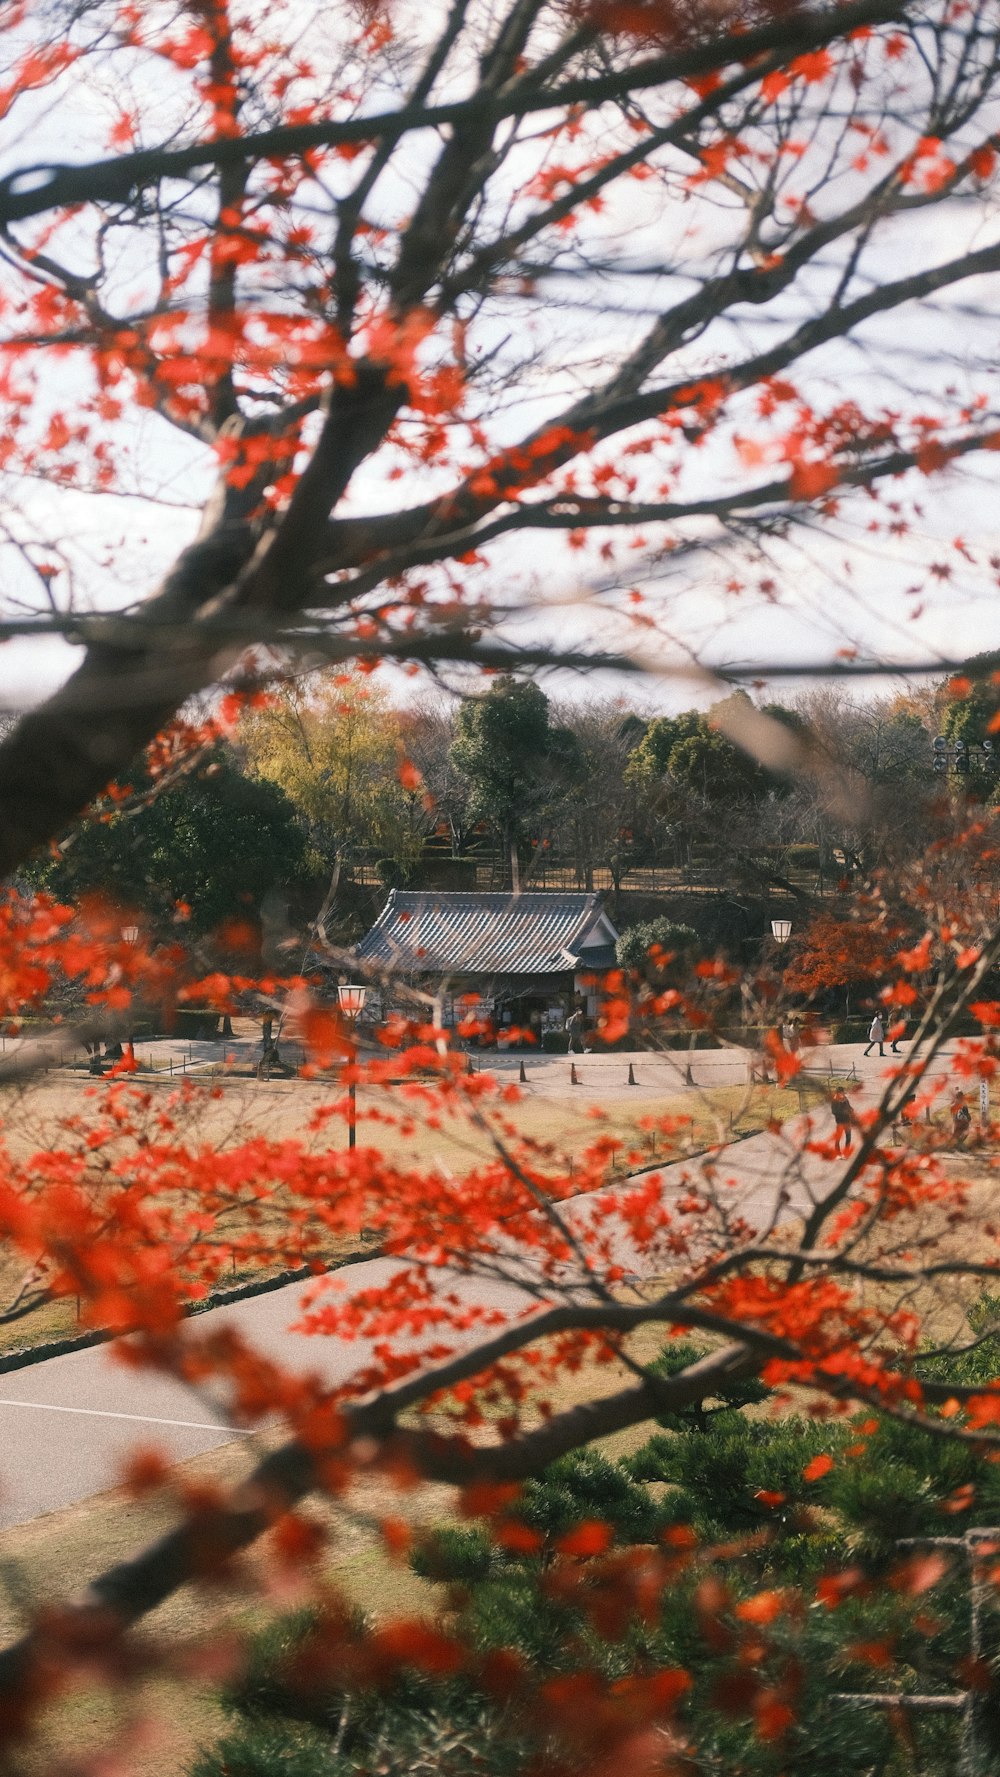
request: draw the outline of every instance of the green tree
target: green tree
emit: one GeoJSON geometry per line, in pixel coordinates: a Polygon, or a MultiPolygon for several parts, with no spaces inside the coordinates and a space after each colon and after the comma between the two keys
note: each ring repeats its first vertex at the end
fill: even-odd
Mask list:
{"type": "MultiPolygon", "coordinates": [[[[770,1777],[809,1770],[817,1777],[910,1777],[916,1770],[955,1771],[966,1729],[958,1714],[914,1713],[902,1737],[882,1710],[838,1706],[838,1692],[943,1693],[967,1683],[970,1625],[969,1570],[954,1547],[946,1555],[898,1548],[898,1539],[937,1537],[996,1522],[1000,1483],[989,1456],[970,1442],[943,1443],[892,1417],[861,1415],[833,1423],[798,1414],[747,1414],[770,1394],[757,1378],[735,1377],[660,1420],[665,1428],[618,1462],[590,1447],[562,1456],[525,1485],[499,1538],[482,1525],[444,1524],[422,1535],[409,1559],[420,1579],[441,1587],[449,1627],[484,1657],[520,1658],[543,1685],[586,1668],[626,1686],[652,1672],[684,1671],[677,1729],[698,1752],[690,1770],[770,1777]],[[710,1558],[679,1563],[673,1582],[652,1612],[642,1597],[642,1564],[650,1546],[700,1550],[710,1558]],[[717,1553],[736,1544],[740,1555],[722,1574],[717,1553]]],[[[318,1613],[298,1612],[259,1636],[245,1671],[226,1697],[233,1728],[199,1758],[193,1777],[365,1777],[372,1769],[397,1777],[419,1768],[446,1777],[512,1777],[544,1763],[530,1717],[514,1716],[498,1687],[448,1675],[404,1674],[378,1690],[353,1685],[330,1656],[331,1628],[318,1613]]],[[[997,1299],[984,1296],[967,1317],[982,1342],[917,1362],[921,1375],[957,1386],[988,1386],[997,1370],[997,1299]]],[[[987,1585],[980,1596],[979,1772],[995,1774],[1000,1691],[995,1674],[1000,1615],[987,1585]]],[[[671,1342],[650,1368],[653,1376],[674,1376],[707,1354],[695,1344],[671,1342]]]]}
{"type": "Polygon", "coordinates": [[[939,701],[944,707],[941,731],[952,742],[962,740],[968,745],[979,745],[988,733],[990,723],[1000,711],[1000,653],[993,651],[980,654],[968,663],[964,677],[967,686],[959,696],[950,687],[961,685],[963,681],[945,680],[939,688],[939,701]]]}
{"type": "MultiPolygon", "coordinates": [[[[754,707],[745,692],[738,691],[705,712],[690,711],[652,721],[630,758],[629,769],[632,776],[648,783],[665,777],[711,806],[759,801],[783,781],[761,765],[751,754],[725,736],[722,719],[730,706],[744,704],[749,711],[754,707]]],[[[799,733],[803,725],[794,714],[776,705],[768,705],[763,712],[799,733]]]]}
{"type": "Polygon", "coordinates": [[[616,960],[621,968],[645,970],[655,967],[650,951],[656,947],[665,952],[688,959],[699,943],[699,935],[693,928],[664,916],[635,924],[622,933],[616,944],[616,960]]]}
{"type": "Polygon", "coordinates": [[[78,825],[56,855],[41,860],[32,869],[37,885],[71,902],[87,894],[104,894],[124,907],[144,914],[153,924],[171,921],[177,902],[190,907],[190,928],[199,933],[214,931],[231,919],[255,915],[265,894],[277,884],[290,882],[303,869],[303,836],[293,807],[279,787],[245,777],[226,750],[218,749],[208,764],[159,794],[147,777],[134,781],[136,796],[148,791],[147,801],[93,817],[78,825]]]}
{"type": "Polygon", "coordinates": [[[485,822],[494,830],[509,869],[510,886],[517,892],[521,885],[521,851],[534,830],[542,824],[566,789],[585,776],[583,753],[571,730],[552,726],[548,699],[537,685],[505,676],[498,678],[483,697],[468,700],[459,708],[450,758],[466,782],[468,820],[485,822]]]}
{"type": "MultiPolygon", "coordinates": [[[[981,654],[969,663],[966,675],[967,687],[959,697],[954,692],[955,681],[944,681],[939,688],[939,705],[943,706],[942,733],[952,744],[960,742],[969,748],[980,749],[984,741],[989,740],[1000,756],[1000,735],[991,727],[1000,717],[1000,653],[994,651],[981,654]]],[[[996,801],[998,792],[996,767],[986,764],[978,750],[968,762],[968,769],[961,773],[967,792],[983,801],[996,801]]]]}
{"type": "Polygon", "coordinates": [[[629,778],[646,786],[666,775],[674,746],[700,731],[705,718],[701,712],[691,710],[672,717],[657,717],[649,722],[641,739],[630,754],[627,769],[629,778]]]}

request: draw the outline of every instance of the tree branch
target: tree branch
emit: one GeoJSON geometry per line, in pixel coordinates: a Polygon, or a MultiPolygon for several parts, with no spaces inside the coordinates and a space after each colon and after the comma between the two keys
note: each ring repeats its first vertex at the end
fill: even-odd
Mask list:
{"type": "Polygon", "coordinates": [[[706,38],[679,51],[654,57],[599,76],[584,76],[559,82],[540,90],[516,82],[510,90],[484,95],[478,90],[467,98],[433,106],[419,105],[336,121],[281,126],[239,137],[197,142],[183,148],[142,150],[76,166],[63,163],[35,164],[17,170],[0,180],[0,228],[50,210],[94,202],[123,202],[143,187],[212,166],[219,169],[255,160],[290,158],[320,148],[398,139],[414,130],[438,130],[469,121],[493,123],[567,106],[596,106],[629,93],[709,73],[736,61],[744,61],[778,48],[792,58],[860,28],[901,21],[912,7],[912,0],[854,0],[813,13],[782,14],[777,20],[745,32],[706,38]]]}

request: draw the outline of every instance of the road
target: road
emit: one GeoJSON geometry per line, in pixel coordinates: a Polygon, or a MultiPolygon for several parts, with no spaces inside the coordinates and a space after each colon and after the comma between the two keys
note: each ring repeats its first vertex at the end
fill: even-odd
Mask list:
{"type": "MultiPolygon", "coordinates": [[[[225,1406],[161,1375],[122,1366],[110,1345],[90,1348],[0,1376],[0,1435],[5,1453],[0,1461],[0,1528],[29,1520],[114,1486],[129,1451],[154,1444],[173,1460],[184,1460],[242,1435],[226,1423],[225,1406]]],[[[370,1353],[363,1340],[348,1344],[289,1331],[298,1314],[302,1285],[294,1285],[215,1310],[197,1319],[198,1330],[233,1323],[264,1351],[295,1370],[318,1373],[329,1384],[342,1381],[365,1363],[370,1353]]],[[[793,1147],[782,1138],[766,1132],[733,1145],[719,1158],[718,1171],[734,1204],[757,1225],[769,1218],[793,1147]]],[[[655,1085],[674,1096],[682,1088],[672,1059],[619,1055],[579,1060],[580,1099],[625,1094],[629,1060],[641,1086],[655,1085]]],[[[509,1282],[463,1280],[442,1271],[438,1287],[511,1315],[524,1308],[525,1292],[509,1282]]],[[[788,1175],[790,1194],[786,1214],[802,1207],[809,1192],[825,1194],[838,1176],[833,1163],[808,1155],[801,1169],[788,1175]]],[[[694,1074],[698,1084],[732,1083],[746,1076],[746,1054],[706,1050],[695,1057],[694,1074]]],[[[570,1090],[566,1057],[538,1058],[529,1062],[529,1092],[565,1099],[570,1090]]],[[[374,1258],[339,1274],[338,1288],[373,1289],[387,1282],[398,1262],[374,1258]]],[[[872,1100],[891,1058],[862,1061],[856,1044],[848,1053],[863,1075],[858,1101],[872,1100]]],[[[664,1195],[677,1195],[692,1168],[684,1162],[662,1169],[664,1195]]],[[[614,1256],[629,1270],[642,1275],[644,1257],[622,1240],[614,1256]]],[[[591,1210],[590,1199],[580,1196],[567,1209],[571,1220],[581,1227],[591,1210]]],[[[519,1057],[502,1059],[496,1071],[517,1076],[519,1057]]],[[[849,1057],[835,1049],[828,1057],[839,1071],[849,1057]]]]}

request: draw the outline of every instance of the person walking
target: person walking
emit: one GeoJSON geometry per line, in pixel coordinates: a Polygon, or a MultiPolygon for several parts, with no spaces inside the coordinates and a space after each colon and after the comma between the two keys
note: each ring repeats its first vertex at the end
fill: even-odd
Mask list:
{"type": "Polygon", "coordinates": [[[971,1113],[965,1095],[960,1089],[956,1089],[951,1104],[951,1112],[953,1127],[953,1136],[955,1143],[959,1147],[963,1146],[968,1136],[971,1124],[971,1113]]]}
{"type": "Polygon", "coordinates": [[[880,1016],[877,1012],[873,1018],[870,1026],[868,1044],[864,1051],[864,1056],[868,1056],[877,1043],[880,1058],[884,1055],[884,1027],[880,1016]]]}
{"type": "Polygon", "coordinates": [[[852,1148],[854,1115],[843,1086],[838,1086],[831,1095],[831,1110],[835,1123],[834,1153],[849,1154],[852,1148]]]}
{"type": "Polygon", "coordinates": [[[578,1006],[567,1019],[565,1027],[569,1041],[568,1046],[570,1054],[582,1054],[584,1050],[583,1040],[584,1026],[584,1016],[583,1009],[578,1006]]]}
{"type": "Polygon", "coordinates": [[[896,1008],[892,1029],[891,1053],[899,1054],[899,1042],[905,1042],[908,1023],[908,1015],[905,1008],[896,1008]]]}
{"type": "Polygon", "coordinates": [[[898,1114],[893,1126],[893,1142],[898,1145],[901,1140],[905,1141],[912,1134],[916,1120],[915,1104],[916,1096],[916,1089],[911,1089],[906,1095],[899,1108],[898,1114]]]}

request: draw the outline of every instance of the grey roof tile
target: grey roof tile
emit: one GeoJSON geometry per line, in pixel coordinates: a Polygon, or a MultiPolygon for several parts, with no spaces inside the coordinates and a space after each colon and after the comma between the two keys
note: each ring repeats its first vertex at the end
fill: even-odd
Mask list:
{"type": "Polygon", "coordinates": [[[609,947],[602,933],[596,949],[580,948],[590,929],[606,918],[595,893],[542,892],[480,894],[393,890],[377,922],[356,947],[357,958],[411,972],[480,974],[566,974],[570,969],[608,968],[609,947]]]}

